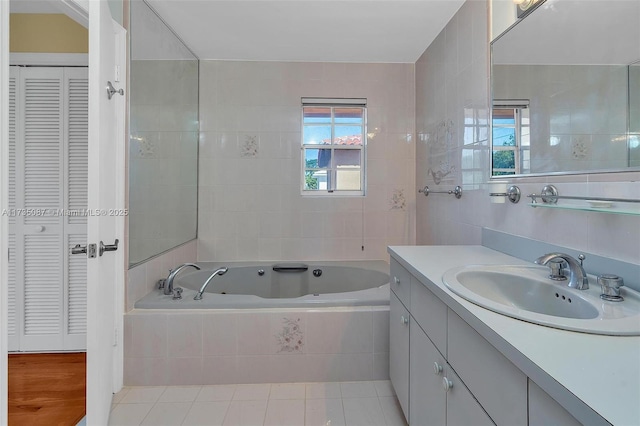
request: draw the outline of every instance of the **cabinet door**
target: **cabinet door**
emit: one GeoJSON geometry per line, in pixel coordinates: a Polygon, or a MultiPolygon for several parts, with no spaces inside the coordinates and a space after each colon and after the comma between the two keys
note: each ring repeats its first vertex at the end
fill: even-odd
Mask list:
{"type": "Polygon", "coordinates": [[[449,381],[451,385],[448,391],[445,390],[444,383],[441,384],[443,392],[446,392],[447,396],[446,412],[447,426],[495,426],[495,424],[455,373],[451,367],[447,366],[445,369],[445,378],[449,381]]]}
{"type": "Polygon", "coordinates": [[[409,410],[409,340],[410,336],[409,331],[409,316],[408,312],[393,292],[391,292],[390,303],[390,351],[389,355],[390,367],[390,378],[406,419],[408,418],[409,410]]]}
{"type": "Polygon", "coordinates": [[[444,425],[446,421],[446,393],[442,385],[446,361],[414,319],[411,317],[410,338],[410,425],[444,425]]]}
{"type": "Polygon", "coordinates": [[[527,424],[527,377],[513,364],[455,313],[449,309],[447,322],[448,328],[448,347],[447,358],[449,363],[493,420],[500,426],[514,426],[527,424]]]}
{"type": "Polygon", "coordinates": [[[577,420],[550,396],[543,390],[529,379],[529,390],[528,394],[529,408],[529,426],[543,426],[547,425],[562,426],[578,426],[582,424],[577,420]]]}
{"type": "Polygon", "coordinates": [[[429,338],[437,348],[443,355],[447,356],[447,306],[441,300],[416,278],[412,276],[411,283],[411,294],[409,310],[413,318],[425,332],[429,338]]]}

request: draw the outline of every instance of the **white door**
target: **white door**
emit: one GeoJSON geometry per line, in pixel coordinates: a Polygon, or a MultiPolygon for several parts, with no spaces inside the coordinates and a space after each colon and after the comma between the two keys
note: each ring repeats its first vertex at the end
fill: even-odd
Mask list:
{"type": "MultiPolygon", "coordinates": [[[[88,159],[88,208],[90,213],[97,213],[88,216],[87,243],[96,244],[99,252],[101,240],[105,245],[114,245],[116,238],[122,242],[124,229],[124,217],[121,210],[124,206],[124,141],[125,97],[116,92],[110,100],[106,89],[108,81],[118,88],[124,86],[124,78],[118,78],[117,66],[125,73],[123,29],[112,20],[107,1],[90,1],[89,6],[89,136],[88,159]]],[[[124,259],[122,245],[115,251],[107,251],[87,260],[87,423],[91,425],[107,425],[111,405],[112,393],[118,385],[117,371],[122,345],[116,343],[117,317],[123,315],[122,290],[124,278],[124,259]]]]}

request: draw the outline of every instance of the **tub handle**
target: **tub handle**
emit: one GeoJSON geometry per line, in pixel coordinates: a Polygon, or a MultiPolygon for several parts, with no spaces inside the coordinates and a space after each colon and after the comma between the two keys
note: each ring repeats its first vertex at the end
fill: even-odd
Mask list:
{"type": "Polygon", "coordinates": [[[304,264],[277,264],[272,267],[273,271],[278,272],[304,272],[308,270],[308,265],[304,264]]]}

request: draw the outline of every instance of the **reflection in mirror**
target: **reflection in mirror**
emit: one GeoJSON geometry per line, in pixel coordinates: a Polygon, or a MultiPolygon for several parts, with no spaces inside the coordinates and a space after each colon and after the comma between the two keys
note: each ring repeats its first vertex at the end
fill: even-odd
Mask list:
{"type": "Polygon", "coordinates": [[[640,62],[637,62],[629,66],[629,149],[630,167],[640,167],[640,62]]]}
{"type": "Polygon", "coordinates": [[[640,59],[640,2],[623,0],[596,0],[587,2],[570,0],[549,0],[520,21],[492,43],[492,176],[591,172],[627,170],[631,167],[638,167],[640,122],[633,128],[633,112],[640,118],[640,67],[628,65],[640,59]]]}
{"type": "Polygon", "coordinates": [[[129,263],[133,265],[196,238],[197,208],[198,118],[198,60],[144,1],[131,1],[130,117],[129,188],[129,263]]]}

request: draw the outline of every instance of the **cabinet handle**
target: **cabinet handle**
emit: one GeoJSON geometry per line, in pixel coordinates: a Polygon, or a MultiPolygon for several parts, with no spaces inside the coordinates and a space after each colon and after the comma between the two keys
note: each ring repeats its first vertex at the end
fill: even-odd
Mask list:
{"type": "Polygon", "coordinates": [[[401,322],[403,325],[407,325],[409,321],[409,319],[403,315],[402,317],[401,315],[401,322]]]}
{"type": "Polygon", "coordinates": [[[442,384],[445,391],[446,392],[447,392],[453,387],[453,383],[446,377],[443,377],[442,384]]]}
{"type": "Polygon", "coordinates": [[[434,373],[435,375],[439,375],[442,373],[443,369],[443,367],[436,362],[435,361],[433,367],[434,373]]]}
{"type": "Polygon", "coordinates": [[[398,277],[394,276],[394,283],[398,285],[399,285],[401,281],[400,280],[398,277]]]}

